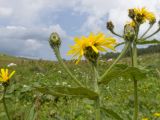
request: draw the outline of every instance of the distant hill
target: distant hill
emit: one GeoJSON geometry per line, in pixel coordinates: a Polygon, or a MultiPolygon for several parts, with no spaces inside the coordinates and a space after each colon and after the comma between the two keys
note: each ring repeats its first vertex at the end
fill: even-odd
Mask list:
{"type": "MultiPolygon", "coordinates": [[[[138,51],[138,55],[150,54],[155,53],[160,53],[160,45],[152,45],[146,48],[139,48],[138,51]]],[[[102,55],[101,57],[104,58],[116,58],[119,54],[119,52],[115,53],[111,52],[107,52],[107,53],[102,55]]],[[[127,52],[126,56],[127,58],[130,54],[130,51],[128,51],[128,54],[127,52]]]]}

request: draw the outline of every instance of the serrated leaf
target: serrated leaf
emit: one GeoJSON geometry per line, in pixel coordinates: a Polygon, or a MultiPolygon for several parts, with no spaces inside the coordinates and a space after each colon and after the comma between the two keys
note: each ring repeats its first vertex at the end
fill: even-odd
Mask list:
{"type": "Polygon", "coordinates": [[[51,95],[60,97],[65,96],[77,96],[87,98],[94,100],[97,99],[98,95],[96,92],[95,94],[95,92],[83,87],[78,87],[74,88],[61,86],[56,86],[52,87],[36,87],[37,90],[45,94],[49,94],[51,95]]]}
{"type": "Polygon", "coordinates": [[[107,109],[103,107],[101,107],[101,111],[102,109],[107,115],[108,116],[109,116],[116,119],[117,120],[123,120],[117,113],[110,109],[107,109]]]}
{"type": "Polygon", "coordinates": [[[118,66],[116,65],[106,76],[104,79],[99,82],[99,84],[107,84],[113,79],[118,79],[116,78],[122,77],[128,79],[133,79],[133,77],[137,80],[143,79],[146,78],[147,71],[143,70],[145,69],[142,70],[138,68],[134,67],[127,67],[127,65],[118,65],[118,66]]]}
{"type": "Polygon", "coordinates": [[[155,39],[153,40],[146,40],[138,41],[137,43],[138,45],[151,44],[160,44],[160,41],[155,39]]]}

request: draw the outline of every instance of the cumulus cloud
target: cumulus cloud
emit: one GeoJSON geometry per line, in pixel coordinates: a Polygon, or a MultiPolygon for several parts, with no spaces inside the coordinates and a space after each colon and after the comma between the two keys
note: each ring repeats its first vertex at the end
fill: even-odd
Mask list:
{"type": "MultiPolygon", "coordinates": [[[[107,0],[71,0],[67,1],[63,0],[13,0],[15,1],[7,0],[0,0],[0,17],[1,21],[0,32],[0,52],[9,53],[14,55],[42,57],[47,58],[51,58],[52,52],[48,44],[48,38],[51,32],[55,31],[59,33],[62,39],[66,40],[62,47],[62,53],[64,56],[68,48],[68,44],[73,43],[69,40],[74,36],[77,36],[77,34],[87,33],[92,31],[95,32],[101,31],[106,32],[105,28],[105,24],[107,20],[112,20],[116,27],[116,31],[121,33],[123,28],[123,24],[129,21],[127,14],[129,8],[140,7],[145,7],[156,14],[157,18],[159,19],[160,4],[160,0],[154,0],[150,1],[144,0],[113,0],[115,1],[107,0]],[[74,13],[66,13],[69,14],[79,14],[83,17],[84,16],[86,20],[81,24],[81,28],[77,29],[76,32],[72,31],[67,31],[63,28],[66,28],[65,18],[67,15],[63,17],[64,21],[63,23],[59,23],[59,21],[48,23],[46,19],[51,19],[52,22],[52,16],[58,17],[59,13],[67,10],[68,9],[74,13]],[[42,15],[43,13],[45,16],[42,20],[42,15]]],[[[144,25],[143,31],[149,26],[144,25]]],[[[155,26],[152,30],[152,33],[156,28],[155,26]]],[[[74,23],[70,25],[76,26],[74,23]]],[[[72,18],[70,22],[72,23],[72,18]]],[[[107,33],[110,35],[112,34],[107,33]]],[[[157,37],[159,36],[154,36],[157,37]]]]}

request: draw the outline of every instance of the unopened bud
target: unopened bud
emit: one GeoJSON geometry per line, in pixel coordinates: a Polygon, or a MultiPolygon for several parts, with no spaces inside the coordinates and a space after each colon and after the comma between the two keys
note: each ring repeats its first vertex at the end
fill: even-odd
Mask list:
{"type": "Polygon", "coordinates": [[[134,9],[129,9],[129,13],[128,16],[132,19],[136,18],[135,17],[135,14],[134,9]]]}
{"type": "Polygon", "coordinates": [[[128,24],[126,24],[124,28],[124,39],[127,41],[133,41],[135,37],[135,31],[134,27],[133,27],[128,24]]]}
{"type": "Polygon", "coordinates": [[[106,27],[108,30],[113,31],[114,27],[113,23],[111,22],[113,21],[109,21],[108,23],[107,21],[106,27]]]}
{"type": "Polygon", "coordinates": [[[60,47],[61,43],[61,40],[58,34],[59,33],[54,32],[52,33],[51,34],[49,40],[50,45],[52,48],[59,47],[60,47]]]}

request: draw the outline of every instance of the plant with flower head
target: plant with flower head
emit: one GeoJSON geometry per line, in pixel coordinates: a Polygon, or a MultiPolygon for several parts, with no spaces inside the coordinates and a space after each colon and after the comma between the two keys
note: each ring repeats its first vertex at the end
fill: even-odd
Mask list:
{"type": "MultiPolygon", "coordinates": [[[[131,65],[135,70],[135,67],[138,71],[137,54],[137,45],[152,44],[159,44],[160,42],[160,41],[153,39],[155,40],[148,40],[149,38],[153,36],[160,31],[160,21],[158,24],[158,29],[154,32],[151,34],[147,36],[148,33],[156,22],[156,18],[154,14],[155,13],[153,13],[149,11],[145,8],[132,8],[134,9],[129,9],[129,14],[127,15],[131,18],[131,22],[127,23],[124,27],[124,31],[123,35],[120,35],[114,31],[113,27],[112,28],[112,30],[110,26],[113,26],[114,26],[112,22],[111,21],[107,22],[107,28],[110,32],[119,37],[124,39],[124,42],[118,44],[117,46],[124,44],[126,46],[130,45],[129,46],[127,49],[130,49],[131,53],[131,61],[132,65],[131,65]],[[149,24],[149,28],[141,35],[139,34],[140,30],[140,26],[145,23],[147,22],[147,20],[149,24]]],[[[134,113],[133,120],[138,120],[138,92],[137,92],[138,87],[137,83],[139,78],[137,75],[138,74],[132,74],[131,78],[134,82],[134,113]]],[[[118,62],[121,57],[122,56],[126,53],[126,49],[124,49],[123,49],[121,53],[117,59],[116,58],[115,63],[118,62]]],[[[110,69],[106,72],[105,76],[107,74],[110,69]]],[[[112,64],[110,68],[114,67],[113,66],[112,64]]]]}
{"type": "Polygon", "coordinates": [[[89,36],[75,37],[74,40],[75,44],[69,48],[72,48],[68,51],[68,55],[72,55],[75,60],[77,65],[83,57],[90,63],[93,75],[91,85],[92,83],[93,89],[88,89],[88,85],[84,85],[83,81],[78,80],[76,75],[72,73],[72,72],[63,60],[60,53],[61,39],[59,35],[55,31],[51,34],[49,39],[49,43],[55,54],[59,62],[67,73],[70,75],[72,82],[70,87],[61,85],[53,86],[49,90],[49,87],[38,87],[38,89],[41,93],[47,91],[47,93],[56,96],[79,96],[84,98],[88,98],[94,100],[95,110],[95,120],[100,120],[102,119],[101,115],[101,111],[104,110],[109,115],[119,120],[123,120],[119,115],[111,110],[105,108],[103,102],[103,96],[101,92],[100,86],[101,84],[106,85],[112,80],[119,77],[126,77],[133,80],[134,82],[134,115],[133,120],[138,120],[138,107],[137,80],[140,78],[144,78],[145,76],[142,71],[138,68],[137,61],[137,45],[140,44],[155,43],[159,43],[159,41],[148,41],[147,39],[151,37],[155,34],[160,31],[160,26],[155,32],[148,36],[146,36],[149,31],[155,23],[156,19],[153,13],[148,11],[144,8],[140,9],[139,8],[129,9],[129,16],[132,21],[124,25],[123,35],[118,34],[114,30],[114,25],[111,21],[107,22],[106,26],[109,31],[115,35],[119,37],[124,39],[124,42],[117,44],[115,38],[111,37],[106,37],[105,34],[100,32],[96,34],[90,32],[89,36]],[[123,44],[125,44],[120,54],[106,70],[102,75],[97,69],[99,57],[101,52],[105,52],[109,49],[114,51],[116,47],[123,44]],[[114,69],[118,61],[125,55],[128,50],[131,50],[131,59],[132,63],[131,67],[125,66],[119,66],[118,71],[114,69]],[[139,29],[141,25],[148,21],[151,26],[139,37],[139,29]],[[76,86],[72,88],[71,86],[76,86]]]}
{"type": "Polygon", "coordinates": [[[11,78],[15,73],[15,71],[12,71],[9,75],[9,73],[8,69],[3,69],[2,67],[0,75],[0,81],[2,84],[4,88],[3,95],[2,99],[5,111],[8,119],[10,120],[10,118],[7,107],[5,100],[5,98],[6,90],[9,84],[9,82],[11,78]]]}
{"type": "MultiPolygon", "coordinates": [[[[96,34],[92,33],[87,37],[83,36],[79,38],[77,37],[74,38],[75,44],[72,46],[69,47],[72,48],[68,51],[68,55],[72,55],[75,60],[76,58],[76,64],[78,64],[82,58],[83,57],[85,57],[88,61],[91,64],[94,75],[93,81],[94,91],[91,90],[85,87],[84,86],[81,82],[82,81],[77,80],[76,76],[72,73],[62,60],[59,50],[60,45],[55,44],[58,43],[62,43],[60,42],[58,42],[56,38],[59,38],[58,40],[60,41],[60,37],[59,37],[57,33],[53,33],[51,34],[49,42],[54,51],[55,54],[58,60],[66,71],[73,79],[74,82],[77,83],[78,87],[76,88],[68,88],[70,89],[66,91],[68,91],[77,89],[79,92],[75,95],[79,94],[77,95],[81,94],[81,96],[85,96],[86,97],[86,93],[89,92],[89,96],[87,96],[89,98],[95,101],[95,106],[96,120],[100,120],[101,118],[100,110],[101,104],[100,105],[101,101],[100,97],[99,84],[98,82],[99,78],[97,68],[98,59],[101,53],[102,52],[106,52],[108,48],[109,49],[114,51],[115,50],[114,46],[117,44],[115,38],[111,37],[105,37],[107,36],[103,33],[100,32],[96,34]],[[95,94],[94,95],[94,96],[91,95],[95,94]],[[84,90],[84,94],[83,92],[84,90]]],[[[67,93],[70,94],[70,93],[71,92],[67,93]]]]}
{"type": "Polygon", "coordinates": [[[0,75],[0,80],[2,83],[6,83],[9,82],[10,78],[15,74],[15,71],[12,71],[9,75],[8,69],[3,69],[2,67],[0,75]]]}

